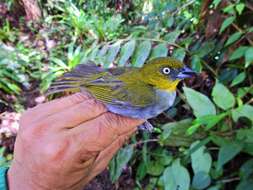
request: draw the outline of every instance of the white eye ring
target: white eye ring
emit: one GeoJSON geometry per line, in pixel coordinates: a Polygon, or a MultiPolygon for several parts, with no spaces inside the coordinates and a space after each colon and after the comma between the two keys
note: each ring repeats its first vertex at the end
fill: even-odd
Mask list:
{"type": "Polygon", "coordinates": [[[170,73],[170,68],[166,67],[164,68],[163,68],[162,72],[167,75],[168,74],[170,73]]]}

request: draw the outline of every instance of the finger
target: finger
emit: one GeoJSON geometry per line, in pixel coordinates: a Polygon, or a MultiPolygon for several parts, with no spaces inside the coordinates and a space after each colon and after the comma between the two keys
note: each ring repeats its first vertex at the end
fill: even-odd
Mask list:
{"type": "Polygon", "coordinates": [[[139,126],[142,122],[143,124],[143,120],[129,118],[121,116],[108,112],[106,112],[95,119],[93,120],[88,121],[72,129],[74,131],[71,133],[75,134],[77,142],[79,142],[80,146],[83,146],[90,151],[98,151],[102,150],[110,144],[121,135],[128,133],[129,131],[136,130],[137,126],[139,126]]]}
{"type": "Polygon", "coordinates": [[[38,120],[38,119],[46,117],[53,114],[61,111],[75,105],[90,99],[90,97],[84,94],[80,93],[76,93],[76,94],[58,99],[42,104],[36,106],[36,107],[29,109],[25,112],[23,113],[21,121],[22,122],[26,123],[28,121],[26,120],[33,121],[38,120]]]}
{"type": "Polygon", "coordinates": [[[104,105],[103,104],[98,102],[94,99],[89,99],[81,103],[75,105],[62,111],[49,116],[42,121],[41,120],[40,125],[45,126],[54,126],[54,129],[60,129],[58,128],[64,129],[62,128],[69,129],[75,127],[82,123],[93,119],[106,112],[107,111],[104,105]]]}
{"type": "Polygon", "coordinates": [[[115,155],[117,151],[121,148],[128,137],[129,136],[136,131],[134,129],[125,135],[120,136],[110,145],[103,151],[101,152],[97,158],[94,163],[94,165],[90,172],[90,174],[86,179],[86,184],[97,175],[103,171],[108,165],[113,156],[115,155]]]}

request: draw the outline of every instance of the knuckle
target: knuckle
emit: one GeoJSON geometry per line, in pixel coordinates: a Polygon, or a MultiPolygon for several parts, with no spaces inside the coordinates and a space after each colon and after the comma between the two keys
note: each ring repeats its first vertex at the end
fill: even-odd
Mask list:
{"type": "Polygon", "coordinates": [[[93,98],[88,100],[84,103],[86,104],[87,108],[93,110],[95,112],[101,112],[105,111],[105,108],[103,104],[99,102],[95,99],[94,100],[93,98]]]}
{"type": "Polygon", "coordinates": [[[66,138],[64,138],[57,143],[54,141],[47,143],[44,147],[41,152],[43,157],[47,160],[53,162],[58,161],[63,159],[65,155],[69,148],[70,144],[68,139],[66,138]]]}

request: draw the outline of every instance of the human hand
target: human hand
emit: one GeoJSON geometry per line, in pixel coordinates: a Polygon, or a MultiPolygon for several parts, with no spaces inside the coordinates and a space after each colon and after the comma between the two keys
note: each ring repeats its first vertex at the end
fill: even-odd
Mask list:
{"type": "Polygon", "coordinates": [[[20,129],[16,140],[14,152],[14,159],[8,172],[9,190],[21,189],[30,190],[75,190],[80,189],[99,173],[104,170],[113,156],[129,136],[135,132],[137,128],[143,121],[124,117],[110,113],[106,109],[103,105],[95,100],[80,93],[36,106],[35,108],[30,109],[23,114],[20,121],[20,129]]]}

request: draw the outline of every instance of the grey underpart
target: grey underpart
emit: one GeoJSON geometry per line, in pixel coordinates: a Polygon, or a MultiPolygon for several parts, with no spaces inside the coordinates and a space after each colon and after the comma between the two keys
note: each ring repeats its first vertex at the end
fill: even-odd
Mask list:
{"type": "Polygon", "coordinates": [[[139,126],[138,127],[139,130],[148,131],[148,132],[152,132],[154,127],[153,126],[149,121],[145,121],[144,123],[139,126]]]}
{"type": "Polygon", "coordinates": [[[174,102],[176,97],[176,92],[169,92],[161,90],[156,90],[156,100],[153,105],[149,105],[145,107],[140,107],[129,104],[123,103],[125,104],[120,104],[120,102],[117,104],[106,104],[107,109],[112,112],[115,113],[125,116],[134,118],[143,119],[147,119],[155,117],[166,110],[173,105],[174,102]]]}

